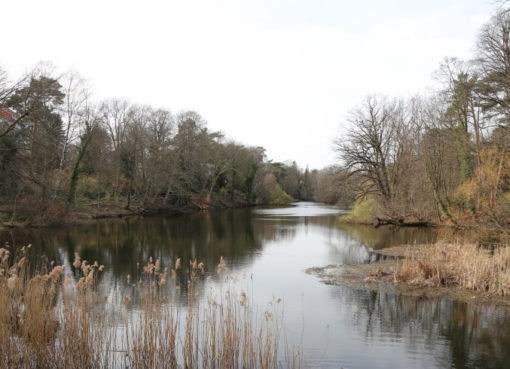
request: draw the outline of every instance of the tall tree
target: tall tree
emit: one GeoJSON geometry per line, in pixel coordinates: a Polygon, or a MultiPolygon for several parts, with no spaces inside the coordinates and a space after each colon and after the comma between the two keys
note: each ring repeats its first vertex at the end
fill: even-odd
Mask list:
{"type": "Polygon", "coordinates": [[[25,152],[24,159],[24,176],[39,188],[43,200],[49,195],[55,169],[59,166],[59,156],[63,141],[62,120],[58,110],[63,103],[65,95],[59,82],[55,79],[44,75],[32,77],[27,85],[17,90],[6,103],[20,115],[29,113],[23,127],[25,139],[21,148],[25,152]]]}

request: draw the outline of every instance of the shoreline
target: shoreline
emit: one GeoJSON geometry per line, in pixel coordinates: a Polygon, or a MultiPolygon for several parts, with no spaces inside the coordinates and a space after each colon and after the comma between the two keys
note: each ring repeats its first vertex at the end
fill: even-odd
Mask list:
{"type": "Polygon", "coordinates": [[[454,226],[437,223],[431,222],[409,222],[387,221],[383,221],[379,222],[375,220],[370,222],[368,221],[362,221],[350,220],[342,219],[342,215],[340,215],[338,221],[340,224],[357,225],[371,226],[375,228],[391,225],[392,226],[402,227],[431,228],[443,227],[450,228],[455,228],[454,226]]]}
{"type": "MultiPolygon", "coordinates": [[[[510,307],[510,296],[503,296],[480,292],[456,286],[419,286],[397,281],[394,274],[400,269],[404,255],[410,245],[401,245],[373,251],[374,254],[379,255],[382,259],[375,262],[364,264],[353,264],[339,265],[333,264],[321,267],[307,268],[304,272],[317,278],[321,283],[334,286],[344,285],[357,290],[378,291],[422,298],[449,298],[461,302],[481,304],[487,304],[510,307]]],[[[427,245],[412,245],[418,249],[427,245]]]]}
{"type": "Polygon", "coordinates": [[[149,206],[133,205],[130,210],[120,206],[108,206],[101,209],[91,208],[80,210],[69,211],[64,218],[56,222],[43,224],[25,222],[17,222],[13,223],[7,222],[0,222],[0,232],[12,230],[47,228],[57,228],[71,226],[90,222],[103,219],[124,218],[128,217],[165,215],[176,216],[210,210],[217,209],[240,209],[254,206],[257,204],[246,201],[219,199],[212,199],[209,201],[197,198],[192,200],[190,204],[182,207],[177,207],[172,205],[162,206],[149,206]]]}

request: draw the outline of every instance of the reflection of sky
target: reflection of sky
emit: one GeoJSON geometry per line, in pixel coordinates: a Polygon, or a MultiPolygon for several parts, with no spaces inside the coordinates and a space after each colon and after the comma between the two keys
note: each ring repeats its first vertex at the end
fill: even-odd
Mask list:
{"type": "MultiPolygon", "coordinates": [[[[388,294],[353,290],[343,286],[330,286],[320,283],[316,277],[303,273],[307,268],[332,264],[363,263],[371,260],[370,251],[372,247],[389,246],[396,242],[412,242],[417,239],[426,239],[426,231],[408,229],[339,227],[337,221],[338,208],[308,203],[300,203],[289,207],[203,213],[174,218],[152,218],[124,223],[110,222],[106,228],[90,229],[85,227],[86,232],[66,233],[61,237],[53,230],[49,237],[42,232],[32,235],[34,247],[50,251],[53,244],[55,255],[66,263],[69,271],[74,251],[85,251],[107,266],[101,280],[100,288],[106,295],[108,290],[120,288],[122,294],[129,294],[133,290],[126,285],[126,272],[132,269],[117,264],[147,260],[149,256],[162,258],[164,265],[172,266],[176,257],[193,257],[206,262],[212,281],[205,283],[199,291],[203,300],[212,290],[216,294],[221,288],[214,270],[220,255],[224,256],[231,275],[232,285],[246,291],[251,301],[262,310],[276,297],[283,300],[285,338],[291,343],[302,343],[306,360],[311,368],[417,368],[470,367],[458,364],[468,362],[456,358],[468,355],[480,360],[481,345],[462,333],[473,328],[457,314],[450,312],[459,307],[445,300],[435,304],[427,304],[416,298],[401,298],[388,294]]],[[[493,326],[498,322],[509,322],[509,313],[480,308],[481,317],[493,326]]],[[[510,363],[510,353],[504,349],[494,350],[492,368],[504,368],[503,359],[510,363]]],[[[181,290],[177,291],[169,284],[169,294],[185,306],[186,297],[181,290]]],[[[491,343],[499,347],[510,342],[510,338],[496,336],[491,343]]],[[[479,328],[474,338],[482,335],[479,328]]]]}
{"type": "Polygon", "coordinates": [[[354,368],[421,368],[424,363],[428,363],[433,351],[418,352],[414,358],[409,356],[406,345],[399,338],[385,337],[388,332],[382,329],[373,333],[369,339],[359,329],[362,324],[353,324],[354,314],[361,301],[356,299],[356,295],[348,295],[346,305],[339,306],[336,297],[331,293],[338,288],[318,283],[316,278],[303,272],[306,268],[334,263],[347,263],[364,262],[370,257],[368,248],[356,241],[344,231],[337,229],[329,230],[319,225],[306,225],[302,223],[296,225],[296,234],[292,239],[265,243],[262,254],[242,273],[254,277],[239,281],[238,287],[252,292],[254,300],[263,306],[275,297],[283,298],[286,333],[290,342],[298,343],[302,340],[308,364],[315,368],[337,368],[341,367],[354,368]]]}
{"type": "Polygon", "coordinates": [[[255,209],[254,213],[259,216],[278,217],[282,218],[285,217],[311,217],[329,215],[341,214],[346,212],[346,211],[334,206],[331,206],[308,202],[301,202],[299,203],[294,203],[287,207],[265,208],[259,209],[255,209]]]}
{"type": "MultiPolygon", "coordinates": [[[[289,343],[303,343],[307,363],[313,368],[438,368],[451,367],[453,362],[468,362],[459,359],[463,348],[471,351],[471,356],[478,357],[482,348],[463,336],[458,343],[455,336],[445,337],[445,333],[437,327],[437,304],[428,304],[417,298],[403,299],[399,296],[373,292],[353,290],[344,286],[330,286],[319,283],[316,278],[303,272],[306,268],[331,264],[368,262],[371,257],[370,248],[348,231],[328,225],[322,209],[314,217],[309,214],[314,208],[307,205],[305,209],[268,209],[256,211],[257,215],[267,220],[268,211],[279,220],[275,227],[294,228],[293,237],[270,240],[264,243],[261,253],[240,271],[240,275],[244,274],[247,278],[237,283],[237,287],[251,292],[255,302],[263,306],[275,297],[283,298],[286,333],[289,343]],[[289,214],[287,223],[283,222],[285,212],[289,214]],[[419,312],[411,313],[419,307],[419,312]],[[458,351],[452,352],[452,346],[458,351]]],[[[455,317],[450,314],[452,303],[441,299],[439,303],[441,321],[445,324],[451,320],[455,326],[455,317]]],[[[501,358],[493,368],[503,368],[501,358]]],[[[472,328],[462,326],[461,330],[465,332],[472,328]]]]}

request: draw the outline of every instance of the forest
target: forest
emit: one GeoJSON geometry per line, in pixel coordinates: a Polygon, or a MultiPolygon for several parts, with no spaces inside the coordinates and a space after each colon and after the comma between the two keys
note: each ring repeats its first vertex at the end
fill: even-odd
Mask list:
{"type": "Polygon", "coordinates": [[[349,131],[335,140],[335,148],[347,172],[347,179],[343,182],[357,200],[349,220],[371,222],[375,220],[378,224],[436,224],[451,225],[462,228],[473,228],[491,237],[508,239],[510,235],[510,24],[510,10],[500,9],[480,30],[474,58],[466,61],[455,58],[445,58],[434,75],[440,87],[436,90],[427,94],[403,98],[375,95],[368,96],[348,115],[349,131]]]}
{"type": "Polygon", "coordinates": [[[0,70],[0,218],[3,224],[59,222],[73,213],[119,209],[148,211],[166,209],[205,208],[217,205],[284,204],[294,200],[312,200],[354,208],[346,220],[354,222],[410,225],[440,224],[476,229],[498,237],[510,238],[510,12],[502,7],[480,31],[473,60],[445,58],[434,75],[439,87],[430,92],[405,98],[370,94],[346,116],[348,131],[332,140],[339,159],[337,165],[317,170],[302,169],[294,162],[279,163],[266,158],[264,147],[249,147],[226,138],[224,133],[209,130],[205,119],[193,111],[182,111],[175,114],[166,109],[137,104],[123,99],[95,100],[86,81],[75,71],[60,73],[42,64],[17,80],[10,80],[7,70],[0,70]]]}
{"type": "Polygon", "coordinates": [[[58,74],[52,66],[43,63],[18,80],[12,81],[5,70],[0,70],[0,183],[1,219],[4,225],[27,223],[37,225],[58,223],[74,212],[97,213],[113,212],[123,209],[129,211],[159,211],[217,206],[237,206],[253,204],[284,204],[296,199],[312,199],[312,178],[315,174],[297,167],[296,163],[279,163],[266,159],[264,147],[249,147],[227,139],[223,133],[209,130],[206,121],[195,111],[185,111],[174,114],[168,110],[133,103],[122,99],[94,100],[87,82],[75,71],[58,74]]]}

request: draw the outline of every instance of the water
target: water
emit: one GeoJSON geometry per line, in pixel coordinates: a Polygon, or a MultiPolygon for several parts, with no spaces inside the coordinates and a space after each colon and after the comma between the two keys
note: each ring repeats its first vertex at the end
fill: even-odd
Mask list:
{"type": "MultiPolygon", "coordinates": [[[[345,286],[326,286],[303,271],[308,268],[333,264],[370,262],[374,257],[369,250],[405,243],[422,243],[435,241],[438,236],[434,230],[385,227],[339,226],[337,220],[340,209],[311,203],[299,203],[285,208],[245,209],[203,212],[176,217],[127,218],[101,221],[66,228],[16,231],[0,233],[1,240],[17,247],[31,242],[33,251],[70,268],[76,251],[89,262],[96,260],[107,267],[101,278],[100,284],[102,289],[127,288],[126,275],[137,276],[141,267],[151,256],[162,260],[163,265],[172,265],[177,257],[187,260],[196,259],[204,262],[214,279],[200,292],[205,296],[207,290],[219,287],[214,271],[220,257],[224,257],[237,288],[246,290],[257,305],[264,306],[276,297],[282,299],[286,338],[289,342],[302,344],[306,363],[313,368],[510,368],[510,312],[505,308],[456,302],[449,299],[407,297],[381,292],[355,290],[345,286]]],[[[186,304],[184,288],[176,301],[186,304]]]]}

